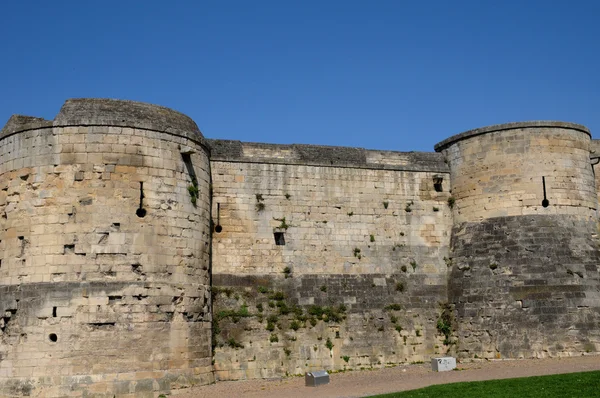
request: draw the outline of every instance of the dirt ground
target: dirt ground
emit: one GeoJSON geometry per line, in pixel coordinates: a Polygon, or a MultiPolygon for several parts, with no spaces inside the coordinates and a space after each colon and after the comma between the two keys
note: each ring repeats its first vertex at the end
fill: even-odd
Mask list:
{"type": "Polygon", "coordinates": [[[174,392],[177,398],[259,397],[264,398],[305,398],[308,394],[312,398],[339,397],[359,397],[420,388],[435,384],[521,377],[565,373],[600,370],[600,356],[587,355],[578,357],[516,360],[477,361],[458,364],[458,371],[432,372],[430,364],[406,365],[383,369],[345,372],[330,374],[330,384],[317,387],[305,387],[303,377],[294,377],[277,380],[258,380],[218,382],[212,385],[174,392]]]}

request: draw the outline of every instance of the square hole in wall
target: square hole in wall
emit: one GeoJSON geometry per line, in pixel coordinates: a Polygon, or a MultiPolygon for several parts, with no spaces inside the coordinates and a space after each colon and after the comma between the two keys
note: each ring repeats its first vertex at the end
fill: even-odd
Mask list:
{"type": "Polygon", "coordinates": [[[283,232],[274,232],[274,237],[276,246],[277,245],[285,245],[285,237],[283,232]]]}

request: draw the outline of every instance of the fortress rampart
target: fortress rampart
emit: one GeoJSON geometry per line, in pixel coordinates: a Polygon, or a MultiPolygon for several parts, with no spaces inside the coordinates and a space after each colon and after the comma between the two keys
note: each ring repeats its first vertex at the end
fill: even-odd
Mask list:
{"type": "Polygon", "coordinates": [[[212,381],[210,337],[209,236],[209,152],[194,122],[185,116],[164,108],[124,101],[72,100],[66,103],[53,122],[14,116],[3,131],[0,143],[0,212],[2,219],[0,282],[1,337],[0,354],[0,395],[87,396],[153,396],[153,391],[212,381]],[[195,207],[190,201],[188,191],[192,173],[197,182],[199,195],[195,207]]]}
{"type": "Polygon", "coordinates": [[[494,126],[452,137],[437,146],[448,160],[451,171],[452,191],[455,200],[451,250],[454,264],[449,277],[449,301],[456,306],[460,348],[487,358],[559,355],[596,351],[598,337],[598,314],[600,307],[598,264],[600,260],[597,237],[597,195],[590,157],[590,132],[585,128],[576,124],[553,122],[536,122],[494,126]]]}
{"type": "Polygon", "coordinates": [[[437,144],[435,153],[399,152],[305,145],[275,145],[204,139],[193,120],[163,107],[128,101],[83,99],[67,101],[54,121],[14,115],[0,133],[0,309],[4,315],[0,323],[0,395],[149,397],[178,388],[220,380],[284,376],[322,368],[333,370],[368,368],[420,361],[448,352],[464,358],[510,358],[578,355],[598,352],[599,264],[597,233],[597,190],[593,165],[598,145],[584,126],[559,122],[514,123],[469,131],[437,144]]]}

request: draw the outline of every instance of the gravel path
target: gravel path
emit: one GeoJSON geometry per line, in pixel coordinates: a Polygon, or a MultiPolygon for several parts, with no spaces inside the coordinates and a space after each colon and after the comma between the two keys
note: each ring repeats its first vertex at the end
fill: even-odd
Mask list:
{"type": "Polygon", "coordinates": [[[344,372],[330,375],[330,384],[318,387],[304,387],[304,377],[294,377],[277,380],[255,380],[228,382],[219,382],[213,385],[198,387],[173,393],[179,398],[259,397],[264,398],[304,398],[309,394],[311,398],[342,397],[359,397],[420,388],[435,384],[521,377],[565,373],[600,370],[600,356],[587,355],[578,357],[517,360],[480,361],[457,364],[460,371],[451,371],[438,373],[432,372],[430,364],[409,365],[383,369],[344,372]]]}

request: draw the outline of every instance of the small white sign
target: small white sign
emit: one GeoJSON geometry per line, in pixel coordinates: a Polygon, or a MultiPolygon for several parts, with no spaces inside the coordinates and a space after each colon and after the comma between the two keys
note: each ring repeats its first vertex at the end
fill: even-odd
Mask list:
{"type": "Polygon", "coordinates": [[[432,370],[438,372],[444,371],[448,371],[452,370],[456,368],[456,359],[452,357],[441,357],[437,358],[432,358],[431,362],[432,364],[432,370]]]}

